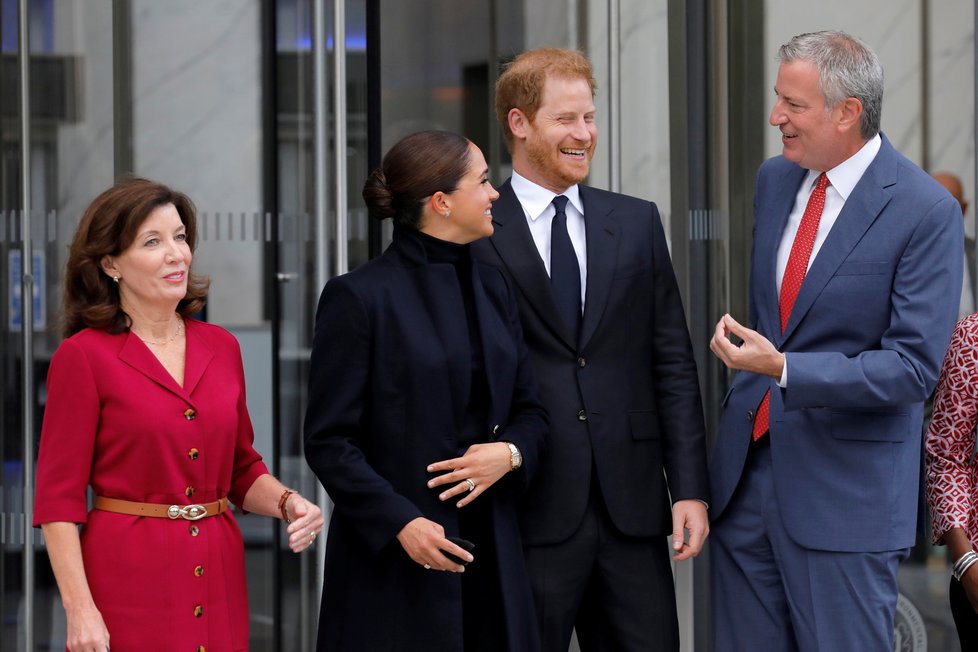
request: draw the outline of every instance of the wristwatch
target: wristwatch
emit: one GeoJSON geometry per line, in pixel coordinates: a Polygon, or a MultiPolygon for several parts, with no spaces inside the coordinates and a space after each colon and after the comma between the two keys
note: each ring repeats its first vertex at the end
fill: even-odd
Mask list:
{"type": "Polygon", "coordinates": [[[511,471],[514,471],[521,467],[522,463],[522,455],[520,451],[515,444],[509,442],[505,442],[508,446],[510,450],[511,457],[510,461],[511,465],[511,471]]]}

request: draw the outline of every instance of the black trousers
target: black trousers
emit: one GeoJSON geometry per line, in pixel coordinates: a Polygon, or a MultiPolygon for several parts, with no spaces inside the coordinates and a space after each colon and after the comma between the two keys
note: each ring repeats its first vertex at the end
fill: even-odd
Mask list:
{"type": "Polygon", "coordinates": [[[952,614],[957,629],[962,652],[978,650],[978,614],[974,610],[966,595],[962,585],[952,577],[949,589],[949,595],[952,614]]]}
{"type": "Polygon", "coordinates": [[[597,486],[596,480],[592,475],[592,489],[586,513],[578,529],[569,539],[558,544],[524,547],[541,635],[543,652],[567,652],[572,631],[576,628],[581,651],[586,652],[679,652],[678,624],[668,538],[664,536],[648,538],[629,537],[621,533],[612,522],[597,486]]]}

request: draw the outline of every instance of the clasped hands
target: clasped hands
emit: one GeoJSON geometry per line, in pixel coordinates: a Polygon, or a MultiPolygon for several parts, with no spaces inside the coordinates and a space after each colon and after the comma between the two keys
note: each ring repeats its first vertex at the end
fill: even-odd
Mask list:
{"type": "MultiPolygon", "coordinates": [[[[508,444],[501,442],[471,445],[461,457],[435,462],[426,467],[429,473],[440,473],[427,482],[427,487],[432,488],[447,486],[438,496],[443,502],[463,495],[456,505],[460,508],[472,502],[508,472],[511,466],[511,454],[508,444]]],[[[414,561],[428,569],[464,572],[464,566],[447,558],[442,552],[448,552],[469,562],[474,560],[473,555],[446,538],[444,529],[440,524],[423,517],[417,517],[411,521],[398,533],[397,538],[406,552],[414,561]]]]}
{"type": "Polygon", "coordinates": [[[780,380],[785,364],[785,357],[769,340],[759,333],[740,324],[728,314],[724,314],[717,324],[709,345],[714,354],[730,369],[741,370],[768,376],[780,380]],[[741,345],[736,345],[729,339],[732,334],[742,340],[741,345]]]}

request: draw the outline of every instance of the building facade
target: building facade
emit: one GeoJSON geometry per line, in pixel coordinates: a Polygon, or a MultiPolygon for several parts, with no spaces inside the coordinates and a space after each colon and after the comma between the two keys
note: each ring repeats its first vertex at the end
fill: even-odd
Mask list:
{"type": "MultiPolygon", "coordinates": [[[[202,232],[195,264],[213,280],[205,318],[229,329],[241,340],[257,447],[283,482],[313,496],[318,488],[302,457],[301,434],[309,350],[316,300],[324,282],[381,252],[390,234],[368,219],[359,193],[363,181],[387,148],[406,133],[435,127],[464,133],[485,151],[495,184],[507,177],[509,160],[492,112],[492,87],[501,65],[526,48],[549,45],[581,48],[596,64],[599,138],[590,184],[654,200],[662,212],[692,331],[712,437],[728,376],[707,348],[714,324],[724,311],[745,319],[753,178],[759,162],[781,150],[776,130],[767,125],[780,43],[801,32],[838,28],[859,35],[879,53],[888,79],[882,126],[894,145],[925,169],[953,171],[964,180],[966,197],[975,197],[975,2],[968,0],[845,1],[752,0],[378,0],[0,0],[0,457],[0,650],[64,649],[64,617],[40,532],[29,529],[34,466],[44,408],[46,367],[59,342],[60,281],[71,236],[85,206],[119,176],[131,173],[157,179],[189,194],[198,206],[202,232]]],[[[307,650],[313,648],[322,575],[322,541],[316,554],[291,555],[278,522],[246,516],[239,520],[246,539],[252,640],[254,650],[307,650]]],[[[708,554],[675,569],[685,650],[709,651],[708,554]]],[[[935,650],[954,650],[942,594],[935,600],[911,599],[935,650]]],[[[908,562],[907,576],[926,576],[928,558],[946,588],[943,558],[926,548],[908,562]]],[[[909,627],[898,639],[912,643],[918,629],[909,627]]],[[[974,236],[974,216],[966,215],[966,231],[974,236]]]]}

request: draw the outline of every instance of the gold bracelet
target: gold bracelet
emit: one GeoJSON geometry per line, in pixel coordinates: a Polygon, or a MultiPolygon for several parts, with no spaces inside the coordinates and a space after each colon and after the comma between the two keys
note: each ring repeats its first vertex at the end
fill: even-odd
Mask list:
{"type": "Polygon", "coordinates": [[[290,489],[286,489],[283,493],[278,502],[278,507],[281,513],[283,520],[288,524],[292,522],[288,515],[286,505],[288,499],[290,495],[298,493],[290,489]]]}

